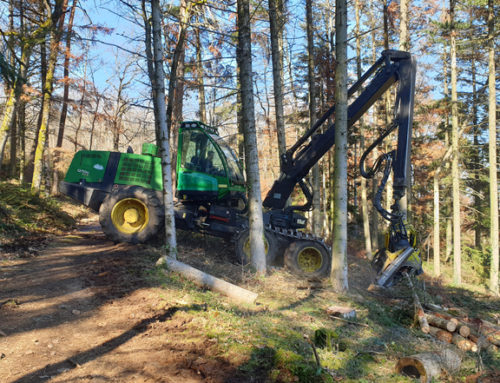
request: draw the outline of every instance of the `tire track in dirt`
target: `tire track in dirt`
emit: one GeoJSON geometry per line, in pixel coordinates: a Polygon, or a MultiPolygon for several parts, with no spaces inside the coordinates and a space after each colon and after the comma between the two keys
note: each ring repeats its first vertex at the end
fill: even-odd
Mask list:
{"type": "Polygon", "coordinates": [[[140,247],[126,244],[115,244],[105,239],[94,220],[80,226],[76,232],[55,239],[39,256],[27,259],[9,259],[0,263],[0,302],[4,303],[0,308],[0,381],[5,383],[46,382],[214,382],[239,381],[237,368],[221,357],[216,340],[205,338],[201,328],[196,341],[184,341],[186,329],[186,315],[176,317],[177,312],[204,309],[200,307],[159,306],[155,304],[166,292],[144,278],[144,271],[152,267],[154,260],[144,258],[140,247]]]}

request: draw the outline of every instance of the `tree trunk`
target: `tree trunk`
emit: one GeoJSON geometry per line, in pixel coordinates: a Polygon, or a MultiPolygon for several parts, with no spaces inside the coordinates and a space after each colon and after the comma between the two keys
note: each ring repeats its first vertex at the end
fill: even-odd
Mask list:
{"type": "Polygon", "coordinates": [[[199,27],[195,29],[196,43],[196,69],[198,84],[199,111],[199,117],[201,121],[205,123],[207,122],[206,109],[206,101],[204,81],[204,71],[202,57],[202,52],[203,48],[201,40],[200,31],[199,27]]]}
{"type": "MultiPolygon", "coordinates": [[[[306,18],[307,40],[307,46],[308,54],[307,58],[308,72],[309,98],[309,127],[312,127],[316,121],[316,113],[317,109],[316,100],[315,74],[314,67],[314,34],[312,0],[306,0],[306,18]]],[[[319,166],[317,163],[312,169],[312,186],[313,190],[312,213],[312,229],[313,233],[320,234],[321,226],[320,186],[319,166]]]]}
{"type": "MultiPolygon", "coordinates": [[[[365,178],[361,176],[361,202],[362,220],[366,255],[369,260],[371,260],[373,256],[372,251],[370,234],[369,211],[367,197],[367,187],[365,178]]],[[[356,44],[356,63],[358,80],[362,76],[361,49],[360,22],[360,0],[355,0],[355,16],[356,24],[355,28],[356,44]]],[[[365,136],[364,119],[360,118],[359,122],[360,132],[360,150],[362,154],[365,149],[365,136]]]]}
{"type": "Polygon", "coordinates": [[[283,105],[284,101],[283,86],[283,39],[284,17],[284,5],[283,0],[269,0],[270,35],[273,71],[273,79],[275,110],[278,145],[278,153],[281,161],[281,156],[286,152],[286,142],[284,118],[284,109],[283,105]]]}
{"type": "Polygon", "coordinates": [[[72,5],[68,22],[67,29],[66,45],[64,63],[64,81],[63,101],[59,125],[59,128],[57,140],[56,147],[62,147],[64,136],[65,125],[67,114],[69,94],[69,64],[71,52],[71,46],[72,32],[73,22],[78,0],[73,0],[73,5],[72,5]]]}
{"type": "Polygon", "coordinates": [[[242,127],[244,134],[245,160],[247,180],[249,187],[248,197],[249,203],[250,247],[252,264],[255,268],[258,274],[263,275],[266,271],[266,257],[263,239],[263,223],[258,156],[258,152],[255,121],[253,94],[253,84],[251,42],[250,13],[249,0],[237,0],[238,16],[237,24],[238,34],[237,61],[239,68],[240,86],[242,113],[242,127]]]}
{"type": "Polygon", "coordinates": [[[429,352],[406,357],[399,359],[396,366],[396,372],[419,379],[420,382],[425,383],[430,383],[434,378],[438,380],[443,370],[449,375],[459,370],[461,363],[461,358],[459,354],[449,349],[444,350],[439,352],[429,352]]]}
{"type": "Polygon", "coordinates": [[[190,18],[190,5],[187,5],[187,0],[181,0],[179,15],[179,32],[177,41],[172,58],[170,72],[166,111],[166,121],[172,153],[172,155],[170,155],[172,168],[175,168],[176,158],[174,154],[176,151],[175,145],[177,137],[177,130],[172,128],[177,119],[179,119],[179,114],[182,114],[182,102],[184,85],[182,79],[179,81],[179,72],[183,72],[183,61],[185,49],[184,46],[189,18],[190,18]]]}
{"type": "Polygon", "coordinates": [[[31,189],[39,192],[41,186],[43,165],[43,156],[45,148],[50,114],[51,102],[54,78],[55,69],[57,62],[57,58],[59,51],[59,43],[61,39],[62,30],[64,23],[65,10],[67,5],[67,0],[56,0],[54,4],[54,8],[51,15],[48,15],[50,26],[50,50],[47,65],[47,70],[43,93],[42,110],[42,116],[41,125],[38,134],[38,142],[35,150],[33,175],[31,189]]]}
{"type": "Polygon", "coordinates": [[[0,129],[0,167],[2,165],[5,147],[9,132],[15,125],[16,109],[20,101],[23,90],[23,86],[27,75],[28,66],[31,50],[27,44],[24,44],[21,55],[21,62],[18,75],[15,80],[4,108],[4,113],[0,129]]]}
{"type": "Polygon", "coordinates": [[[456,34],[454,18],[454,10],[456,0],[450,0],[450,19],[451,23],[450,38],[450,44],[451,48],[450,52],[451,60],[451,81],[452,93],[451,97],[452,115],[452,179],[453,215],[453,251],[454,265],[453,280],[456,285],[461,285],[461,244],[460,199],[460,176],[459,171],[458,122],[457,77],[456,50],[456,34]]]}
{"type": "Polygon", "coordinates": [[[489,98],[488,109],[489,141],[489,158],[490,166],[489,170],[490,186],[490,218],[491,224],[490,228],[491,246],[492,252],[490,276],[490,290],[498,295],[499,293],[499,219],[497,166],[496,119],[496,100],[495,77],[495,65],[494,24],[494,5],[493,0],[488,0],[488,61],[489,73],[488,80],[489,98]]]}
{"type": "MultiPolygon", "coordinates": [[[[400,50],[409,51],[410,47],[410,42],[408,28],[408,4],[410,0],[400,0],[400,25],[399,48],[400,50]]],[[[400,199],[399,204],[403,215],[405,219],[409,219],[408,214],[409,206],[411,199],[411,182],[412,184],[411,175],[410,162],[408,162],[406,174],[408,175],[407,184],[407,189],[405,195],[400,199]]]]}
{"type": "MultiPolygon", "coordinates": [[[[471,109],[472,114],[473,134],[473,146],[471,156],[471,162],[470,166],[472,171],[473,182],[472,186],[475,192],[473,194],[473,203],[475,211],[474,216],[474,228],[475,236],[474,244],[477,249],[481,249],[481,229],[482,225],[480,217],[482,209],[481,199],[481,190],[480,173],[481,169],[480,162],[480,146],[479,142],[480,130],[478,119],[478,103],[476,84],[476,62],[474,52],[471,56],[471,65],[472,105],[471,109]]],[[[472,7],[470,13],[471,24],[473,22],[472,7]]]]}
{"type": "Polygon", "coordinates": [[[16,105],[16,90],[15,92],[16,85],[14,84],[11,89],[10,93],[4,108],[4,113],[1,126],[0,127],[0,169],[3,162],[4,153],[9,134],[10,129],[14,118],[16,105]]]}
{"type": "Polygon", "coordinates": [[[183,275],[183,276],[192,281],[199,286],[206,287],[212,290],[227,296],[233,300],[239,302],[250,304],[254,303],[258,296],[259,295],[251,291],[247,290],[206,273],[191,266],[173,259],[166,258],[166,264],[168,269],[183,275]]]}
{"type": "Polygon", "coordinates": [[[433,236],[433,247],[434,269],[434,275],[438,277],[441,274],[440,269],[440,225],[439,202],[439,174],[436,169],[433,179],[434,197],[434,216],[433,229],[434,227],[433,236]]]}
{"type": "Polygon", "coordinates": [[[348,289],[347,265],[347,155],[348,98],[347,93],[347,0],[336,0],[335,26],[336,28],[336,54],[337,64],[335,78],[335,99],[336,103],[335,112],[335,182],[334,186],[335,190],[334,197],[335,201],[334,226],[332,253],[332,259],[331,282],[335,291],[340,292],[348,289]]]}
{"type": "MultiPolygon", "coordinates": [[[[88,60],[85,60],[84,65],[83,90],[82,88],[80,103],[79,104],[79,113],[78,122],[75,130],[74,145],[74,151],[76,152],[78,149],[78,145],[79,133],[82,125],[83,115],[83,111],[85,98],[87,81],[87,68],[88,60]]],[[[97,107],[99,106],[96,106],[96,111],[94,115],[94,118],[93,125],[96,118],[97,112],[97,107]]],[[[95,126],[92,126],[92,130],[93,128],[95,126]]]]}
{"type": "Polygon", "coordinates": [[[163,63],[164,56],[163,52],[161,30],[161,23],[162,15],[159,0],[152,0],[151,4],[152,10],[152,20],[154,67],[154,82],[151,78],[152,85],[155,87],[153,95],[156,99],[156,105],[158,109],[157,115],[159,119],[158,124],[160,131],[160,137],[162,164],[163,188],[163,199],[165,211],[165,231],[166,235],[165,252],[165,257],[176,258],[177,246],[176,237],[172,188],[170,147],[169,140],[169,131],[167,123],[167,116],[165,102],[165,93],[163,63]]]}
{"type": "Polygon", "coordinates": [[[19,103],[15,103],[17,104],[15,109],[11,123],[10,129],[10,154],[9,173],[10,177],[14,178],[17,166],[17,144],[18,136],[17,132],[18,128],[17,119],[17,115],[18,107],[19,103]]]}
{"type": "Polygon", "coordinates": [[[155,133],[156,139],[155,141],[158,146],[160,145],[160,130],[158,124],[159,120],[158,111],[157,98],[155,94],[157,88],[155,82],[155,77],[154,62],[152,48],[152,42],[151,38],[152,34],[151,25],[151,20],[147,13],[146,4],[146,0],[141,1],[142,16],[144,24],[145,32],[145,49],[147,65],[148,74],[152,87],[152,94],[153,110],[155,122],[155,133]]]}
{"type": "Polygon", "coordinates": [[[25,167],[26,147],[25,142],[26,120],[26,101],[21,101],[19,106],[18,119],[19,128],[20,146],[20,151],[19,176],[19,181],[24,184],[25,178],[24,171],[25,167]]]}

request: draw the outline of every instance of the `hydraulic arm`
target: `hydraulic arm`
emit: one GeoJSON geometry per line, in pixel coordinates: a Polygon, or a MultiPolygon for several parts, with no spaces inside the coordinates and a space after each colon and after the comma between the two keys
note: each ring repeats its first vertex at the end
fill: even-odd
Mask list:
{"type": "MultiPolygon", "coordinates": [[[[393,163],[394,177],[394,196],[397,201],[405,194],[411,141],[411,131],[413,115],[414,89],[416,68],[414,59],[406,52],[391,50],[385,50],[381,57],[347,92],[350,97],[375,73],[372,80],[349,106],[348,111],[348,129],[352,126],[378,99],[395,82],[399,83],[396,101],[396,124],[398,128],[398,146],[395,159],[393,163]]],[[[311,169],[335,143],[335,126],[334,122],[325,132],[315,134],[328,118],[334,114],[335,106],[333,106],[281,157],[281,174],[268,193],[263,203],[264,207],[271,209],[283,209],[295,186],[301,182],[311,169]],[[306,145],[306,141],[311,137],[310,141],[306,145]]],[[[290,206],[289,210],[304,210],[304,206],[290,206]]],[[[378,144],[389,133],[374,143],[378,144]]],[[[302,188],[307,187],[302,181],[302,188]]]]}
{"type": "MultiPolygon", "coordinates": [[[[394,121],[368,148],[361,158],[360,171],[365,178],[372,178],[384,165],[382,181],[374,200],[374,205],[383,217],[391,222],[387,251],[396,254],[390,265],[386,265],[385,270],[389,275],[382,280],[383,274],[379,279],[379,284],[384,285],[415,251],[410,244],[412,240],[406,228],[403,213],[400,207],[400,200],[405,194],[408,182],[416,72],[416,62],[407,51],[386,50],[372,66],[348,91],[348,97],[352,96],[361,89],[360,93],[348,107],[348,129],[352,126],[383,94],[394,83],[398,84],[394,113],[394,121]],[[365,161],[369,153],[396,129],[398,130],[397,149],[379,157],[369,170],[365,170],[365,161]],[[393,192],[394,202],[389,213],[381,206],[381,195],[391,171],[393,171],[393,192]],[[388,270],[391,264],[394,270],[388,270]]],[[[331,124],[324,132],[318,132],[321,126],[334,114],[335,106],[333,106],[281,157],[281,173],[266,196],[263,205],[270,210],[270,214],[281,212],[288,212],[309,210],[312,202],[312,192],[304,179],[311,169],[335,143],[335,123],[331,124]],[[286,207],[287,201],[297,183],[302,190],[307,201],[304,205],[294,205],[286,207]]]]}

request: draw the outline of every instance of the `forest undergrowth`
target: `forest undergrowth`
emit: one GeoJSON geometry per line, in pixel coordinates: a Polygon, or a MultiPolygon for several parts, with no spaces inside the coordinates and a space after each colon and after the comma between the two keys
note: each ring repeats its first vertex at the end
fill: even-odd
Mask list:
{"type": "MultiPolygon", "coordinates": [[[[182,324],[182,336],[176,340],[184,344],[210,342],[215,343],[213,359],[222,359],[236,368],[239,381],[278,382],[410,382],[415,380],[395,374],[394,367],[400,357],[449,347],[422,333],[414,321],[414,310],[411,292],[404,283],[386,291],[366,291],[373,277],[369,263],[363,256],[357,243],[351,243],[348,261],[350,289],[346,294],[335,294],[326,281],[308,281],[291,274],[280,267],[271,267],[266,278],[256,278],[250,270],[234,262],[232,244],[214,238],[178,231],[179,260],[258,293],[257,305],[237,306],[218,294],[197,287],[182,277],[154,265],[162,252],[158,245],[138,245],[133,247],[135,260],[128,264],[124,274],[142,278],[155,296],[151,304],[157,310],[175,309],[172,318],[182,324]],[[326,312],[326,308],[333,305],[350,307],[356,310],[356,317],[348,322],[330,317],[326,312]],[[323,347],[317,346],[318,362],[315,358],[313,348],[314,335],[317,330],[328,331],[329,340],[323,347]]],[[[29,190],[12,183],[0,183],[0,232],[2,240],[0,251],[0,266],[10,259],[37,255],[37,251],[29,251],[41,246],[42,239],[70,232],[74,227],[77,220],[92,213],[67,201],[34,195],[29,190]]],[[[420,297],[424,305],[431,303],[459,311],[472,318],[479,317],[495,323],[499,320],[500,300],[466,285],[459,288],[447,284],[447,276],[437,280],[425,275],[418,283],[420,297]]],[[[461,353],[463,359],[460,371],[452,376],[443,376],[441,381],[475,381],[479,375],[492,382],[500,376],[500,355],[498,351],[482,350],[477,353],[461,353]]]]}

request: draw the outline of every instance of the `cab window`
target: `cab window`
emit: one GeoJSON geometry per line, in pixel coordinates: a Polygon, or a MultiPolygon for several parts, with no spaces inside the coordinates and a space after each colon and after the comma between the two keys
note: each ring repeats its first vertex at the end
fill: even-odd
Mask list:
{"type": "Polygon", "coordinates": [[[183,133],[183,145],[182,150],[181,165],[183,168],[216,176],[226,176],[226,174],[222,160],[215,146],[205,134],[201,132],[193,130],[185,130],[183,133]]]}

